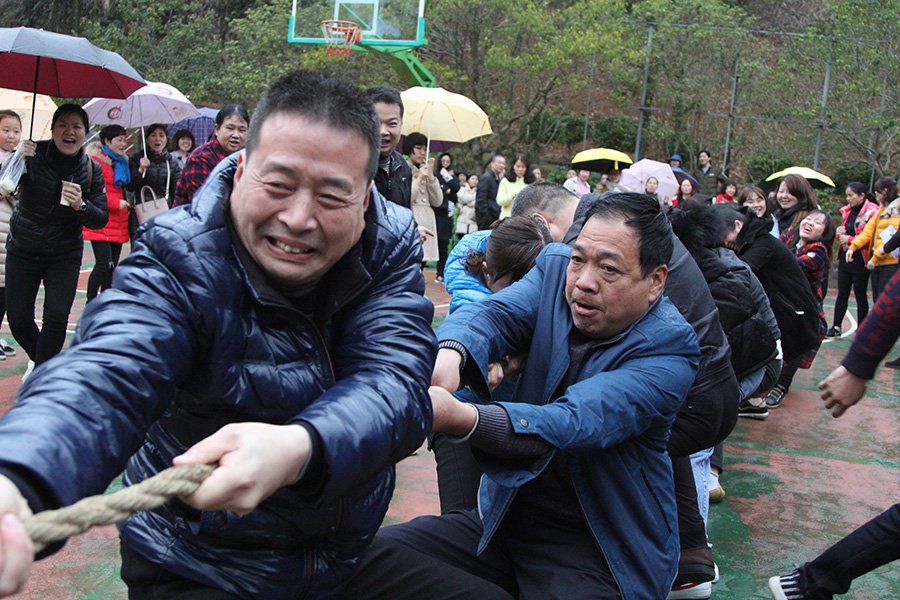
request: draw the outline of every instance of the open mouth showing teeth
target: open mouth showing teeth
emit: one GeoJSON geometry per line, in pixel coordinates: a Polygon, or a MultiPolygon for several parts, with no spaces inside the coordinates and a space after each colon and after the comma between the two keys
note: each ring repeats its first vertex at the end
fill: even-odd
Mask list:
{"type": "Polygon", "coordinates": [[[273,240],[274,245],[280,249],[288,253],[295,254],[307,254],[312,253],[312,249],[308,249],[293,247],[286,244],[282,242],[277,240],[273,240]]]}

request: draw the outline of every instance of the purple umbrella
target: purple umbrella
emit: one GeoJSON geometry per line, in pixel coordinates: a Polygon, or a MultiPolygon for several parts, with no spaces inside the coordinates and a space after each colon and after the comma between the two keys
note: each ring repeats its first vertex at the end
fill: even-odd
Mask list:
{"type": "Polygon", "coordinates": [[[206,142],[214,132],[215,120],[219,111],[213,108],[199,107],[200,116],[189,118],[168,126],[168,135],[170,139],[178,130],[186,129],[190,131],[198,145],[206,142]]]}

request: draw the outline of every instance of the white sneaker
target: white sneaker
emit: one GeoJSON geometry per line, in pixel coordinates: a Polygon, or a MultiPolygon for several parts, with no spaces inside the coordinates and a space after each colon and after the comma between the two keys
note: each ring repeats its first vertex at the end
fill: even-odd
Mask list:
{"type": "Polygon", "coordinates": [[[33,370],[35,366],[35,365],[34,361],[30,360],[29,360],[25,371],[22,377],[23,382],[29,377],[33,370]]]}
{"type": "Polygon", "coordinates": [[[667,600],[706,600],[711,598],[712,588],[711,581],[697,584],[689,584],[682,586],[674,587],[667,596],[667,600]]]}
{"type": "Polygon", "coordinates": [[[4,339],[0,337],[0,353],[6,356],[16,356],[16,350],[4,339]]]}

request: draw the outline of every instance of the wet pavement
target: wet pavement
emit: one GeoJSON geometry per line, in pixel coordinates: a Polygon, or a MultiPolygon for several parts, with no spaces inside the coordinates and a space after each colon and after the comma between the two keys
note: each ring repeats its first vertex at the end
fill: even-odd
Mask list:
{"type": "MultiPolygon", "coordinates": [[[[795,565],[811,559],[841,537],[900,500],[900,406],[898,402],[900,371],[881,369],[869,387],[866,398],[839,419],[832,418],[815,392],[815,385],[840,363],[852,337],[825,341],[811,369],[799,371],[785,402],[764,421],[741,419],[725,444],[726,470],[720,479],[727,495],[722,503],[710,507],[709,536],[722,579],[714,585],[712,598],[742,600],[771,599],[765,587],[769,576],[789,572],[795,565]]],[[[125,599],[125,589],[118,577],[118,544],[115,527],[105,527],[72,539],[61,552],[36,564],[29,585],[17,598],[32,600],[125,599]]],[[[385,522],[402,522],[419,515],[439,513],[433,455],[424,448],[399,464],[397,489],[385,522]]],[[[890,564],[858,579],[844,599],[881,600],[900,598],[900,568],[890,564]]],[[[5,411],[18,388],[26,359],[22,352],[0,363],[0,411],[5,411]]],[[[427,293],[436,306],[436,323],[443,319],[449,299],[441,284],[433,283],[434,273],[429,270],[427,293]]],[[[84,294],[79,292],[73,312],[73,323],[84,307],[84,294]]],[[[834,289],[826,302],[826,315],[831,316],[834,289]]],[[[12,341],[4,321],[0,335],[12,341]]],[[[854,325],[849,317],[844,322],[845,329],[854,325]]],[[[87,273],[82,274],[81,291],[86,283],[87,273]]],[[[84,269],[90,266],[89,246],[84,269]]],[[[851,298],[850,314],[856,308],[851,298]]],[[[900,355],[900,347],[890,357],[900,355]]]]}

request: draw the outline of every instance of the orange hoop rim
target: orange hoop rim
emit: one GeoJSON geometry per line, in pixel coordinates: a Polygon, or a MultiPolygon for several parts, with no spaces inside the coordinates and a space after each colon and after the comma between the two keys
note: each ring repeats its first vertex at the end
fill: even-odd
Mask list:
{"type": "Polygon", "coordinates": [[[333,56],[348,57],[352,50],[353,45],[361,40],[362,33],[359,24],[351,21],[330,19],[321,21],[321,26],[324,37],[326,41],[328,55],[333,56]]]}

